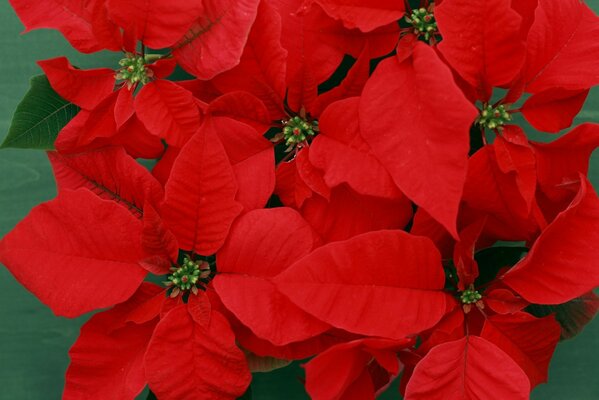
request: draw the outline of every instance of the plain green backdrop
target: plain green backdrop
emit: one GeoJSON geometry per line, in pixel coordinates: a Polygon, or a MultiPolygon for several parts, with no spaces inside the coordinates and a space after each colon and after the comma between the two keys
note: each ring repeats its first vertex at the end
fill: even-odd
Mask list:
{"type": "MultiPolygon", "coordinates": [[[[60,399],[63,383],[63,377],[69,361],[67,351],[78,335],[79,328],[87,317],[70,320],[56,317],[34,297],[18,284],[5,268],[0,267],[0,399],[29,400],[60,399]]],[[[28,89],[28,80],[33,75],[42,73],[34,61],[64,55],[81,68],[102,67],[115,67],[120,55],[113,53],[86,55],[76,53],[57,32],[45,30],[18,35],[24,29],[7,2],[0,3],[0,140],[6,135],[14,109],[28,89]]],[[[55,196],[54,180],[44,152],[8,149],[0,151],[0,237],[4,235],[36,205],[55,196]]],[[[551,366],[548,384],[542,385],[533,392],[532,400],[599,400],[599,320],[595,320],[576,338],[559,345],[551,366]]],[[[307,398],[300,382],[301,370],[297,364],[271,374],[257,374],[253,384],[254,398],[259,400],[282,399],[291,400],[307,398]]],[[[575,124],[590,121],[599,123],[599,91],[595,88],[575,124]]],[[[596,188],[599,187],[599,153],[592,162],[591,178],[596,188]]],[[[599,12],[599,0],[587,2],[599,12]]],[[[386,399],[398,398],[394,391],[382,397],[386,399]]]]}

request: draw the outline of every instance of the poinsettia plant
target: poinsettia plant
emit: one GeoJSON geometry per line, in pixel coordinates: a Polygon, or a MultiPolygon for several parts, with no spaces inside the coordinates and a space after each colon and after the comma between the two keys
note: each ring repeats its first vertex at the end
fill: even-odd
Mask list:
{"type": "Polygon", "coordinates": [[[26,29],[58,29],[74,48],[86,54],[104,50],[122,53],[118,65],[81,70],[62,57],[37,62],[44,74],[34,77],[2,147],[46,149],[58,187],[58,197],[37,207],[0,241],[0,260],[22,285],[59,316],[72,318],[95,310],[71,348],[63,399],[134,399],[149,385],[151,399],[250,399],[252,372],[267,372],[303,359],[306,394],[316,400],[373,399],[397,382],[404,399],[527,399],[532,389],[547,380],[548,367],[558,341],[576,336],[598,311],[599,300],[593,291],[599,284],[599,199],[588,178],[589,158],[599,143],[599,124],[572,125],[591,88],[599,84],[599,19],[582,0],[325,0],[57,1],[9,0],[26,29]],[[529,139],[533,129],[547,137],[542,143],[529,139]]]}

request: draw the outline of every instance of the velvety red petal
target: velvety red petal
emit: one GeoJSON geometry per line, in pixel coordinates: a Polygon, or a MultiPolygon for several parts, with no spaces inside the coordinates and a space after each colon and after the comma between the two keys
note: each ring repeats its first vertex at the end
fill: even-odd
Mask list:
{"type": "Polygon", "coordinates": [[[470,127],[477,115],[476,109],[462,94],[460,90],[453,82],[450,70],[442,62],[430,47],[420,42],[415,48],[413,56],[400,64],[394,57],[383,61],[365,87],[360,107],[360,124],[363,136],[377,157],[387,169],[402,192],[436,219],[456,238],[456,219],[466,174],[470,127]]]}
{"type": "Polygon", "coordinates": [[[326,108],[319,121],[320,134],[311,143],[309,155],[310,161],[313,165],[324,172],[323,178],[326,184],[332,188],[346,182],[355,191],[360,194],[388,198],[399,198],[403,197],[387,170],[375,156],[369,145],[361,136],[358,116],[359,102],[359,97],[354,97],[335,102],[326,108]]]}
{"type": "Polygon", "coordinates": [[[93,32],[91,21],[92,16],[90,11],[85,4],[78,0],[62,0],[40,1],[32,2],[28,0],[10,0],[10,3],[25,26],[26,32],[34,29],[47,28],[55,29],[61,32],[64,36],[75,49],[84,53],[91,53],[102,49],[93,32]]]}
{"type": "Polygon", "coordinates": [[[237,188],[233,171],[227,155],[219,139],[212,130],[199,130],[187,143],[175,161],[165,190],[166,196],[162,214],[166,224],[176,236],[181,249],[194,251],[200,254],[207,255],[215,253],[222,245],[233,221],[243,208],[235,199],[237,188]]]}
{"type": "Polygon", "coordinates": [[[200,16],[194,21],[189,30],[173,47],[173,52],[178,62],[185,70],[201,79],[210,79],[216,75],[232,68],[238,64],[248,38],[250,29],[256,18],[259,0],[202,0],[203,10],[200,16]]]}
{"type": "Polygon", "coordinates": [[[142,391],[146,384],[143,362],[144,354],[157,322],[147,322],[141,325],[130,323],[125,326],[115,330],[115,326],[119,326],[121,317],[119,311],[114,309],[94,315],[81,329],[79,337],[69,352],[71,362],[66,373],[64,390],[62,398],[66,400],[75,400],[91,398],[118,399],[132,399],[142,391]]]}
{"type": "Polygon", "coordinates": [[[589,91],[586,89],[574,91],[556,88],[551,89],[532,95],[522,106],[521,111],[526,120],[537,129],[545,132],[556,133],[571,126],[574,119],[581,109],[588,95],[589,91]]]}
{"type": "Polygon", "coordinates": [[[335,327],[361,334],[399,339],[409,334],[417,333],[432,326],[445,314],[446,296],[441,290],[445,280],[439,254],[430,239],[412,236],[402,231],[380,231],[363,234],[343,242],[331,243],[319,248],[293,265],[275,279],[278,289],[303,309],[335,327]]]}
{"type": "Polygon", "coordinates": [[[579,192],[568,208],[559,214],[541,234],[526,257],[504,275],[502,281],[531,303],[544,304],[560,304],[579,296],[599,286],[599,271],[596,266],[599,237],[599,199],[587,179],[581,176],[579,192]]]}
{"type": "Polygon", "coordinates": [[[527,40],[527,59],[524,71],[524,79],[527,85],[526,90],[533,93],[538,93],[549,89],[558,87],[568,90],[576,90],[587,89],[599,83],[599,57],[595,56],[599,53],[599,19],[585,3],[578,0],[565,0],[561,1],[545,0],[539,0],[539,5],[536,11],[535,20],[530,30],[527,40]]]}
{"type": "Polygon", "coordinates": [[[508,289],[499,288],[484,293],[484,303],[492,310],[500,314],[511,314],[524,309],[524,308],[530,304],[525,300],[516,295],[508,289]]]}
{"type": "Polygon", "coordinates": [[[84,188],[76,191],[64,191],[56,199],[38,206],[6,236],[0,241],[0,260],[20,282],[58,315],[74,317],[92,310],[110,306],[128,299],[144,279],[146,272],[137,262],[142,258],[141,239],[141,222],[118,204],[100,199],[94,194],[84,188]]]}
{"type": "Polygon", "coordinates": [[[413,214],[411,202],[404,197],[397,199],[389,199],[360,195],[345,185],[341,185],[332,190],[331,197],[329,201],[322,197],[316,195],[305,201],[300,210],[302,215],[322,238],[326,242],[345,240],[362,233],[384,229],[402,229],[407,225],[413,214]],[[346,218],[349,214],[352,218],[346,218]]]}
{"type": "Polygon", "coordinates": [[[123,28],[126,32],[142,42],[149,47],[157,49],[168,47],[181,38],[203,11],[202,2],[197,1],[175,0],[167,2],[156,0],[130,0],[126,1],[108,0],[107,6],[110,17],[123,28]]]}
{"type": "Polygon", "coordinates": [[[101,101],[112,92],[115,85],[115,71],[106,68],[86,70],[76,69],[71,65],[66,57],[57,57],[59,58],[50,59],[37,62],[48,78],[52,87],[60,96],[84,109],[92,109],[101,101]]]}
{"type": "Polygon", "coordinates": [[[529,399],[530,384],[526,375],[514,360],[495,345],[482,338],[474,336],[468,336],[460,340],[442,344],[434,348],[417,365],[406,389],[406,400],[490,400],[503,399],[524,400],[529,399]]]}
{"type": "Polygon", "coordinates": [[[184,304],[171,310],[160,322],[157,326],[145,356],[145,369],[150,388],[160,400],[203,400],[210,399],[235,400],[244,393],[251,380],[251,376],[243,353],[236,345],[234,335],[225,317],[213,310],[209,326],[205,327],[195,323],[184,304]]]}
{"type": "Polygon", "coordinates": [[[511,8],[511,0],[448,0],[435,7],[434,15],[443,39],[439,45],[438,49],[451,66],[470,84],[477,89],[481,100],[488,101],[492,92],[492,88],[510,83],[520,71],[523,65],[525,57],[525,51],[524,38],[520,32],[521,24],[521,16],[511,8]]]}
{"type": "Polygon", "coordinates": [[[144,86],[135,99],[135,108],[137,115],[151,133],[166,140],[169,145],[182,147],[196,131],[200,125],[200,115],[193,99],[192,93],[173,82],[162,80],[158,80],[144,86]]]}
{"type": "Polygon", "coordinates": [[[331,16],[342,21],[348,29],[357,28],[364,32],[368,32],[399,20],[404,16],[405,10],[404,2],[391,0],[314,0],[313,2],[318,3],[331,16]]]}
{"type": "Polygon", "coordinates": [[[158,209],[163,200],[164,192],[159,182],[141,165],[128,155],[119,147],[109,147],[73,155],[65,155],[50,151],[48,154],[55,176],[59,191],[70,190],[75,190],[79,188],[86,188],[96,194],[103,199],[111,200],[127,209],[140,218],[146,203],[158,209]]]}

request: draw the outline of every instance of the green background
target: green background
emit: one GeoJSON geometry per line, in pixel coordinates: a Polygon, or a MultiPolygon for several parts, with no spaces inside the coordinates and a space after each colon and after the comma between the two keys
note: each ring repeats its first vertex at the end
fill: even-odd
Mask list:
{"type": "MultiPolygon", "coordinates": [[[[34,297],[18,284],[5,268],[0,268],[0,399],[31,400],[60,399],[63,383],[63,377],[69,361],[67,351],[78,335],[79,327],[88,317],[71,320],[56,317],[34,297]]],[[[3,1],[0,6],[0,142],[6,135],[14,109],[27,90],[30,76],[41,73],[34,61],[64,55],[81,68],[102,67],[115,67],[120,55],[107,53],[88,55],[77,54],[57,32],[44,30],[19,35],[23,28],[8,3],[3,1]]],[[[44,152],[9,150],[0,151],[0,237],[4,235],[36,205],[55,196],[54,180],[44,152]]],[[[539,387],[533,392],[532,399],[545,400],[599,400],[599,320],[595,319],[577,338],[559,345],[551,366],[548,383],[539,387]]],[[[301,369],[296,365],[271,374],[258,374],[253,384],[254,399],[263,400],[286,398],[290,400],[307,398],[300,382],[301,369]]],[[[599,90],[595,88],[575,124],[590,121],[599,122],[599,90]]],[[[599,153],[592,161],[591,178],[595,186],[599,188],[599,153]]],[[[599,11],[599,0],[588,2],[595,11],[599,11]]],[[[397,398],[394,391],[382,398],[397,398]]]]}

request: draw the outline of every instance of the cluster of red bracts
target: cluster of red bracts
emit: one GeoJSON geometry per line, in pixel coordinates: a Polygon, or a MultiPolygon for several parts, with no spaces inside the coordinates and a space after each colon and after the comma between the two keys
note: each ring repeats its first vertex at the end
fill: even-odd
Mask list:
{"type": "Polygon", "coordinates": [[[408,5],[396,0],[132,0],[48,1],[10,0],[27,29],[55,27],[82,53],[105,49],[125,52],[118,69],[79,70],[62,57],[38,62],[56,92],[82,109],[61,131],[50,157],[59,191],[57,198],[37,207],[0,242],[0,260],[18,280],[58,315],[72,317],[103,308],[86,323],[71,350],[63,399],[134,399],[147,384],[160,400],[235,399],[243,395],[251,381],[251,370],[306,359],[306,390],[313,400],[372,399],[398,378],[405,399],[527,399],[532,388],[546,380],[549,361],[560,338],[575,335],[597,313],[598,301],[592,291],[599,283],[599,200],[587,178],[589,156],[599,144],[599,124],[583,124],[547,144],[528,140],[520,114],[538,131],[554,133],[570,128],[591,87],[599,83],[599,18],[580,0],[447,0],[408,5]],[[165,80],[178,65],[196,78],[183,81],[165,80]],[[150,172],[134,159],[159,159],[150,172]],[[167,50],[151,55],[148,48],[167,50]]]}

